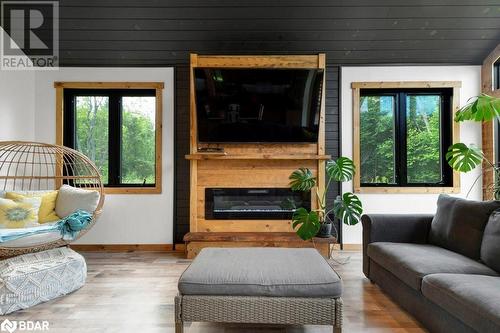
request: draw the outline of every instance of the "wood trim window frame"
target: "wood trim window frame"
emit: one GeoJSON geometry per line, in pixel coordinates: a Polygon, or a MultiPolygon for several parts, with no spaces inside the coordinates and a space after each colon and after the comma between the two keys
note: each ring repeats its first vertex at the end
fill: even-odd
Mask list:
{"type": "Polygon", "coordinates": [[[452,113],[451,121],[452,139],[452,143],[457,143],[460,139],[460,125],[453,121],[454,115],[459,107],[461,81],[398,81],[396,82],[352,82],[351,86],[353,94],[353,161],[356,167],[355,176],[353,180],[353,189],[355,193],[399,193],[403,194],[410,193],[460,193],[460,173],[454,170],[452,174],[452,186],[441,187],[433,186],[407,186],[403,187],[393,186],[384,186],[366,187],[361,186],[360,171],[361,173],[360,160],[360,103],[361,89],[405,89],[448,88],[452,89],[452,101],[451,105],[452,113]]]}
{"type": "MultiPolygon", "coordinates": [[[[481,70],[481,92],[495,97],[500,98],[500,89],[495,89],[494,84],[494,66],[496,62],[500,60],[500,44],[484,59],[481,70]]],[[[499,130],[498,121],[482,122],[482,149],[485,157],[489,160],[495,162],[499,160],[499,147],[498,132],[499,130]]],[[[494,198],[489,188],[490,184],[492,184],[494,179],[494,171],[488,168],[487,162],[483,161],[483,174],[482,178],[483,192],[483,200],[490,200],[494,198]]]]}
{"type": "Polygon", "coordinates": [[[104,89],[108,90],[113,89],[125,90],[130,89],[142,89],[155,90],[156,107],[155,114],[155,185],[146,187],[133,187],[129,186],[117,187],[105,187],[105,194],[158,194],[162,193],[162,131],[163,97],[164,82],[54,82],[54,87],[56,90],[56,144],[63,145],[64,141],[64,89],[104,89]]]}

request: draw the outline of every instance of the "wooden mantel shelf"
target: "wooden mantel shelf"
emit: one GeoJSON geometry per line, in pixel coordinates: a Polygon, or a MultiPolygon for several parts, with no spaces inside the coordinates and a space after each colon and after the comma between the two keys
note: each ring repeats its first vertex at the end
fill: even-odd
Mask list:
{"type": "Polygon", "coordinates": [[[185,155],[185,158],[189,160],[327,160],[331,159],[331,155],[304,154],[279,154],[263,153],[241,154],[212,153],[196,153],[192,154],[185,155]]]}

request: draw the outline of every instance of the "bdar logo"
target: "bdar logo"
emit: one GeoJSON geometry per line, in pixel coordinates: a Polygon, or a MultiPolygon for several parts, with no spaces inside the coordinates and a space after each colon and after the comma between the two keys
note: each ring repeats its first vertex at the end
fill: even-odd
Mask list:
{"type": "Polygon", "coordinates": [[[17,328],[17,322],[13,322],[8,319],[5,319],[0,325],[0,329],[1,331],[5,331],[11,333],[13,333],[17,328]]]}

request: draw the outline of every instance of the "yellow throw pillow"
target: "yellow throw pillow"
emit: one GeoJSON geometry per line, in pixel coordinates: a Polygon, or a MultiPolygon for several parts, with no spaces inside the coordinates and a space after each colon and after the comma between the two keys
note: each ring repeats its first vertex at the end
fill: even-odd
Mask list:
{"type": "Polygon", "coordinates": [[[16,228],[33,227],[38,225],[38,213],[41,202],[41,197],[33,197],[31,198],[26,198],[19,200],[13,200],[2,198],[0,198],[0,228],[16,228]]]}
{"type": "Polygon", "coordinates": [[[38,212],[38,223],[46,223],[56,221],[60,219],[57,215],[55,211],[57,196],[59,191],[51,191],[49,192],[24,192],[20,193],[14,192],[7,192],[5,196],[8,199],[17,200],[21,200],[26,198],[37,197],[41,198],[41,203],[40,208],[38,212]]]}

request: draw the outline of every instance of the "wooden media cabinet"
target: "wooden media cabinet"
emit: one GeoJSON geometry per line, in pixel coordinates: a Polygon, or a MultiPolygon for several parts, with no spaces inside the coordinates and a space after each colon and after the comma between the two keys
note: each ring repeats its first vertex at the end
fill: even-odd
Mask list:
{"type": "MultiPolygon", "coordinates": [[[[188,255],[193,258],[202,247],[259,246],[312,247],[313,242],[305,242],[298,238],[293,231],[290,219],[246,219],[242,220],[220,219],[207,219],[205,213],[205,189],[218,188],[236,188],[289,189],[289,175],[295,170],[302,167],[309,168],[317,178],[319,188],[325,188],[325,162],[331,157],[325,154],[325,77],[323,73],[319,122],[318,142],[306,143],[233,143],[207,144],[198,141],[194,72],[195,67],[218,68],[296,68],[325,70],[325,55],[281,56],[207,56],[191,54],[190,112],[190,154],[185,156],[190,162],[190,232],[184,238],[188,255]],[[220,149],[220,151],[205,151],[206,148],[220,149]]],[[[315,195],[311,193],[311,208],[316,207],[315,195]]],[[[324,248],[322,252],[327,252],[324,248]]]]}

